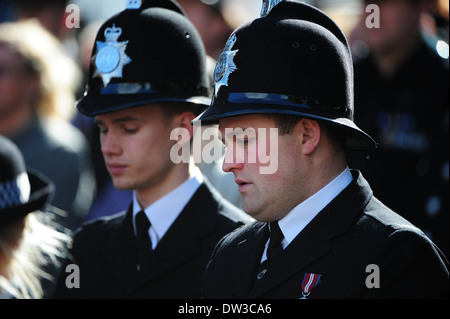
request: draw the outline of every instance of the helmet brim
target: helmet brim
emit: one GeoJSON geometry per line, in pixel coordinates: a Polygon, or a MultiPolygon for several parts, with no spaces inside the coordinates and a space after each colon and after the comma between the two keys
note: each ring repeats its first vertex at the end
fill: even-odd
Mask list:
{"type": "Polygon", "coordinates": [[[88,95],[77,101],[76,105],[77,109],[86,116],[93,117],[102,114],[139,106],[154,104],[176,102],[188,103],[191,104],[198,105],[200,109],[204,109],[210,105],[210,99],[203,96],[175,95],[159,94],[137,95],[133,94],[103,95],[88,95]]]}
{"type": "Polygon", "coordinates": [[[284,106],[284,109],[277,108],[276,106],[256,104],[226,104],[222,105],[215,105],[210,107],[191,122],[193,125],[218,124],[220,119],[242,115],[255,114],[282,114],[303,117],[326,122],[344,130],[346,139],[345,149],[352,151],[360,151],[369,152],[375,150],[377,145],[373,138],[358,127],[354,122],[347,118],[341,117],[334,118],[327,114],[313,114],[318,111],[311,109],[311,113],[297,107],[288,107],[284,106]]]}
{"type": "Polygon", "coordinates": [[[44,209],[45,205],[50,201],[53,194],[54,188],[53,183],[46,177],[37,171],[29,170],[27,173],[29,179],[30,185],[30,198],[26,203],[19,205],[3,209],[0,213],[0,226],[8,225],[23,218],[30,213],[44,209]]]}

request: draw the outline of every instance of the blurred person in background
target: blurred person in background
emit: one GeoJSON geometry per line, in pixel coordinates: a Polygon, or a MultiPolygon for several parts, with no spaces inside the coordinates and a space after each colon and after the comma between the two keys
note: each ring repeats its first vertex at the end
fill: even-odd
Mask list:
{"type": "Polygon", "coordinates": [[[55,195],[51,204],[67,212],[67,216],[58,221],[72,231],[80,225],[90,206],[95,192],[95,182],[90,161],[88,145],[83,135],[69,123],[74,103],[73,88],[79,72],[75,64],[61,52],[59,42],[36,22],[31,21],[4,23],[0,25],[0,134],[7,136],[19,147],[25,159],[26,165],[41,172],[55,184],[55,195]]]}
{"type": "Polygon", "coordinates": [[[50,182],[43,176],[36,172],[26,171],[24,160],[17,146],[5,137],[0,136],[0,299],[23,298],[41,298],[49,295],[42,286],[42,281],[54,279],[45,271],[49,264],[59,269],[58,259],[64,256],[67,245],[70,241],[70,236],[48,224],[49,218],[41,218],[39,214],[50,215],[49,211],[45,213],[47,202],[51,196],[53,188],[50,182]]]}
{"type": "Polygon", "coordinates": [[[351,165],[361,170],[371,184],[375,195],[391,208],[425,231],[428,236],[439,246],[448,258],[449,252],[449,96],[448,45],[447,43],[447,57],[434,47],[427,45],[421,29],[421,20],[431,1],[420,0],[376,1],[364,1],[365,6],[372,4],[378,4],[380,28],[371,28],[366,25],[366,21],[373,12],[366,12],[362,17],[361,22],[351,36],[352,40],[355,65],[355,104],[360,111],[356,115],[355,119],[379,144],[379,149],[367,158],[353,154],[348,155],[351,165]]]}
{"type": "Polygon", "coordinates": [[[45,29],[58,39],[62,39],[64,35],[66,13],[65,11],[69,1],[67,0],[14,0],[15,19],[18,21],[27,20],[34,18],[36,18],[45,29]]]}
{"type": "Polygon", "coordinates": [[[436,48],[439,54],[445,57],[448,56],[448,50],[444,53],[445,46],[438,41],[444,41],[448,46],[449,38],[449,2],[446,0],[429,0],[426,4],[425,9],[421,16],[421,31],[427,43],[432,47],[436,48]]]}
{"type": "MultiPolygon", "coordinates": [[[[102,23],[86,21],[87,13],[79,1],[57,0],[44,0],[40,1],[30,0],[16,0],[13,7],[14,19],[20,21],[34,18],[38,20],[40,24],[60,41],[63,51],[77,62],[86,78],[89,65],[89,61],[96,33],[102,23]],[[76,4],[84,14],[79,16],[80,20],[80,28],[69,29],[66,23],[70,10],[66,12],[67,6],[72,3],[76,4]]],[[[92,201],[88,211],[84,216],[83,221],[88,221],[112,212],[117,212],[126,208],[131,198],[131,192],[116,190],[113,186],[109,175],[104,164],[103,157],[100,151],[100,146],[98,137],[99,131],[90,119],[78,113],[71,119],[72,124],[84,134],[89,144],[91,157],[89,160],[92,164],[97,192],[92,201]]],[[[110,8],[116,6],[118,1],[107,0],[102,3],[98,0],[91,4],[100,16],[104,15],[105,3],[110,8]]],[[[80,85],[73,89],[77,99],[82,97],[84,85],[80,85]]],[[[70,110],[76,109],[71,106],[70,110]]]]}
{"type": "Polygon", "coordinates": [[[222,15],[223,4],[227,0],[180,0],[179,2],[185,11],[187,16],[198,30],[204,42],[207,55],[208,55],[216,60],[220,55],[227,40],[232,30],[222,15]]]}
{"type": "Polygon", "coordinates": [[[9,21],[24,21],[32,19],[37,20],[42,27],[53,35],[57,39],[61,42],[62,50],[69,56],[75,60],[79,51],[75,36],[79,29],[73,26],[74,19],[80,18],[80,16],[74,16],[71,8],[68,8],[69,2],[68,0],[41,0],[37,1],[33,0],[15,0],[11,2],[10,9],[11,9],[9,21]]]}

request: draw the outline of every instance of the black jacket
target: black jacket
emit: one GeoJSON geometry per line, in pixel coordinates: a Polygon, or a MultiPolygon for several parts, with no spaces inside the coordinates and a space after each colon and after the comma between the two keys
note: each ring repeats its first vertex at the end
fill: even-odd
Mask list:
{"type": "Polygon", "coordinates": [[[86,225],[76,234],[71,252],[71,257],[67,259],[66,264],[77,264],[80,271],[80,288],[68,289],[65,284],[68,273],[63,273],[59,280],[55,294],[55,298],[200,298],[201,282],[205,269],[215,245],[226,234],[250,220],[248,216],[224,200],[206,184],[202,184],[154,250],[154,258],[149,267],[139,273],[136,269],[136,257],[132,219],[132,204],[128,210],[111,217],[103,218],[86,225]]]}
{"type": "Polygon", "coordinates": [[[308,298],[431,298],[448,297],[449,278],[448,265],[440,251],[420,230],[389,209],[374,197],[366,180],[358,172],[353,171],[354,181],[312,220],[273,263],[262,279],[256,280],[257,270],[265,244],[268,239],[267,225],[259,221],[243,227],[228,235],[217,245],[205,276],[202,294],[204,298],[302,298],[302,283],[306,273],[321,274],[320,282],[311,292],[308,298]],[[366,271],[368,265],[377,265],[379,269],[380,288],[367,288],[366,281],[373,284],[371,276],[375,274],[370,268],[366,271]]]}

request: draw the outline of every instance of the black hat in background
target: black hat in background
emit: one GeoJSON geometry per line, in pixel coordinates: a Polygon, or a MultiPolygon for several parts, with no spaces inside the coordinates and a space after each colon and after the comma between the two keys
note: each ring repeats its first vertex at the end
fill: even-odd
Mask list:
{"type": "Polygon", "coordinates": [[[53,190],[53,187],[50,181],[42,175],[36,172],[26,171],[24,159],[19,149],[12,141],[0,135],[0,227],[5,226],[24,217],[29,213],[42,209],[49,200],[53,190]]]}
{"type": "Polygon", "coordinates": [[[79,111],[88,116],[95,116],[99,114],[141,105],[165,102],[184,102],[199,105],[199,112],[205,109],[210,103],[209,95],[210,83],[206,67],[206,56],[204,46],[199,33],[185,15],[182,9],[175,1],[167,0],[130,0],[127,5],[127,9],[112,17],[104,23],[98,32],[92,54],[88,83],[84,97],[77,102],[77,107],[79,111]]]}
{"type": "Polygon", "coordinates": [[[313,6],[295,1],[274,1],[281,3],[276,4],[267,15],[243,25],[233,32],[228,41],[224,51],[217,63],[214,75],[215,89],[211,106],[192,123],[216,124],[220,118],[246,114],[288,114],[325,121],[343,129],[346,133],[346,148],[350,150],[370,151],[376,148],[376,144],[370,136],[357,127],[353,120],[354,105],[353,98],[353,66],[351,54],[346,37],[334,21],[323,12],[313,6]]]}

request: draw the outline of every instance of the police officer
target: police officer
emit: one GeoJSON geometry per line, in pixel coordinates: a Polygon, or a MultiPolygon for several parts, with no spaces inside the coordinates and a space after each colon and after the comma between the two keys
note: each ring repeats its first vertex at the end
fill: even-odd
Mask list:
{"type": "Polygon", "coordinates": [[[374,197],[369,185],[359,171],[348,169],[344,150],[371,151],[376,147],[374,140],[353,123],[353,75],[351,54],[345,36],[329,17],[314,7],[295,1],[265,1],[263,17],[240,27],[232,34],[215,70],[215,91],[212,105],[194,123],[218,123],[222,138],[227,147],[222,170],[233,173],[243,199],[243,209],[257,220],[224,237],[217,246],[207,269],[203,286],[203,298],[381,298],[448,297],[448,271],[445,259],[437,247],[417,228],[385,206],[374,197]],[[278,168],[272,173],[267,172],[268,163],[263,155],[271,152],[278,151],[278,168]],[[274,128],[278,134],[268,139],[274,128]]]}
{"type": "MultiPolygon", "coordinates": [[[[80,288],[66,287],[67,273],[61,276],[56,294],[60,298],[199,298],[202,276],[214,246],[222,236],[249,220],[247,215],[222,199],[203,177],[198,169],[186,162],[175,163],[170,156],[171,150],[177,141],[171,139],[171,131],[183,129],[192,138],[191,121],[203,110],[208,102],[209,83],[206,68],[204,48],[198,33],[175,2],[167,0],[154,1],[129,1],[127,9],[107,20],[99,30],[92,56],[87,92],[77,105],[78,110],[94,118],[100,129],[101,146],[106,165],[116,188],[133,190],[133,200],[128,210],[113,216],[99,219],[84,226],[75,236],[68,264],[76,264],[80,272],[80,288]]],[[[189,143],[188,137],[179,143],[189,143]]]]}

